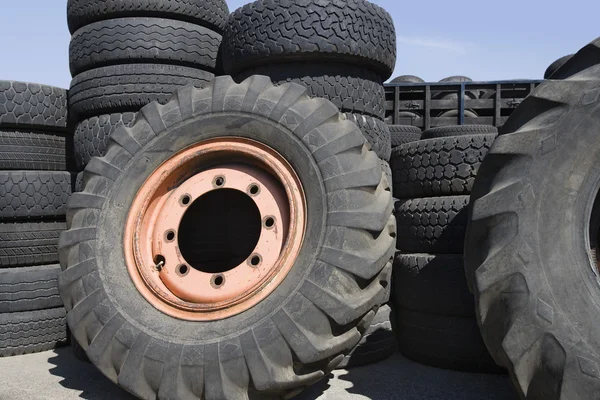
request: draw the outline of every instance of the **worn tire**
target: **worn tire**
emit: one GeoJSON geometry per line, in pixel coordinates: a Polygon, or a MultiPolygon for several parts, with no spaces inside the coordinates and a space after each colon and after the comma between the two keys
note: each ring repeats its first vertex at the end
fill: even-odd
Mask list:
{"type": "Polygon", "coordinates": [[[343,112],[364,114],[381,119],[385,118],[385,91],[382,80],[379,75],[365,68],[327,63],[312,63],[307,65],[301,64],[271,64],[250,69],[244,71],[236,77],[236,81],[242,81],[253,75],[268,75],[274,83],[278,84],[290,82],[298,83],[307,87],[309,95],[316,97],[321,97],[331,101],[343,112]]]}
{"type": "Polygon", "coordinates": [[[391,145],[392,149],[402,145],[418,141],[422,138],[421,137],[422,133],[420,128],[414,126],[408,125],[389,125],[390,134],[391,138],[391,145]]]}
{"type": "Polygon", "coordinates": [[[66,342],[67,337],[66,318],[66,314],[64,308],[54,308],[52,309],[25,312],[5,313],[0,313],[0,357],[6,357],[41,352],[51,350],[66,342]]]}
{"type": "Polygon", "coordinates": [[[32,311],[53,308],[62,306],[62,302],[59,295],[57,281],[58,275],[61,269],[59,264],[54,265],[34,266],[29,267],[7,268],[0,269],[0,307],[0,313],[8,313],[26,311],[32,311]]]}
{"type": "Polygon", "coordinates": [[[377,118],[356,114],[346,113],[345,115],[347,119],[353,122],[358,126],[373,149],[382,160],[389,161],[391,153],[391,137],[388,125],[383,121],[377,118]]]}
{"type": "Polygon", "coordinates": [[[462,255],[403,254],[399,253],[395,256],[394,269],[394,300],[397,307],[423,313],[475,318],[475,309],[473,296],[470,292],[466,282],[462,255]]]}
{"type": "Polygon", "coordinates": [[[94,117],[81,121],[77,126],[74,135],[74,150],[75,162],[78,170],[83,170],[93,157],[100,157],[105,155],[106,150],[109,139],[113,132],[122,126],[129,126],[135,119],[136,113],[132,112],[120,113],[105,115],[94,117]]]}
{"type": "Polygon", "coordinates": [[[407,83],[413,83],[417,84],[422,83],[426,83],[424,82],[426,81],[419,77],[412,75],[403,75],[395,78],[389,82],[390,84],[407,83]]]}
{"type": "Polygon", "coordinates": [[[485,134],[498,135],[498,130],[496,127],[488,125],[458,125],[454,126],[442,126],[428,129],[423,132],[422,139],[428,139],[448,137],[468,135],[481,135],[485,134]]]}
{"type": "Polygon", "coordinates": [[[168,65],[152,64],[130,64],[105,67],[96,69],[82,73],[72,80],[69,95],[69,105],[72,115],[80,119],[111,113],[136,112],[150,102],[155,101],[164,104],[170,99],[177,88],[191,83],[198,88],[204,88],[215,76],[211,73],[192,68],[168,65]]]}
{"type": "Polygon", "coordinates": [[[136,17],[149,17],[170,19],[189,22],[198,25],[203,26],[218,32],[222,32],[229,14],[229,10],[224,0],[205,0],[201,1],[187,0],[171,0],[167,2],[159,0],[105,0],[101,2],[94,0],[69,0],[67,4],[67,20],[70,32],[74,34],[77,30],[92,23],[110,19],[136,17]]]}
{"type": "Polygon", "coordinates": [[[596,258],[593,249],[597,247],[597,231],[589,227],[597,222],[597,213],[593,203],[597,202],[599,167],[598,160],[599,144],[597,127],[600,120],[598,88],[600,80],[600,38],[581,50],[548,80],[539,85],[512,114],[481,167],[472,192],[473,203],[466,242],[465,269],[475,294],[479,321],[485,341],[492,355],[498,363],[507,367],[521,398],[552,400],[562,399],[575,400],[592,399],[600,393],[599,365],[600,331],[596,317],[600,314],[596,258]]]}
{"type": "Polygon", "coordinates": [[[82,28],[73,35],[69,49],[71,75],[75,76],[89,70],[112,65],[136,63],[172,64],[206,70],[212,73],[215,69],[218,51],[221,40],[221,35],[209,29],[186,22],[153,18],[122,18],[92,23],[82,28]]]}
{"type": "Polygon", "coordinates": [[[67,170],[67,154],[66,139],[65,135],[60,133],[56,134],[46,131],[24,131],[0,129],[0,170],[67,170]]]}
{"type": "Polygon", "coordinates": [[[51,264],[58,262],[58,240],[60,233],[66,229],[66,224],[63,222],[15,222],[13,223],[0,223],[0,268],[33,265],[51,264]]]}
{"type": "Polygon", "coordinates": [[[398,230],[397,250],[407,253],[458,254],[463,254],[464,240],[466,231],[467,217],[468,196],[449,196],[445,197],[423,198],[396,201],[396,214],[398,230]]]}
{"type": "Polygon", "coordinates": [[[409,143],[393,149],[390,163],[393,171],[394,185],[394,197],[399,198],[414,198],[459,195],[466,195],[470,194],[479,168],[487,153],[494,143],[496,135],[479,134],[450,137],[442,137],[409,143]]]}
{"type": "Polygon", "coordinates": [[[385,296],[391,273],[390,260],[394,252],[395,221],[392,214],[392,197],[381,170],[379,158],[368,147],[360,130],[342,117],[334,105],[324,99],[311,99],[301,85],[288,84],[275,87],[267,77],[255,76],[238,85],[228,77],[217,77],[207,89],[181,88],[170,102],[163,106],[152,103],[141,110],[137,123],[114,133],[105,157],[92,159],[83,174],[84,192],[73,194],[68,213],[69,230],[62,234],[59,243],[59,254],[64,270],[59,279],[59,288],[68,311],[67,320],[71,331],[90,359],[110,379],[140,398],[174,398],[184,394],[189,397],[211,399],[254,396],[265,400],[290,396],[326,376],[362,338],[357,325],[366,318],[371,320],[385,296]],[[148,175],[176,151],[210,138],[224,135],[258,140],[284,155],[295,169],[304,187],[309,218],[301,253],[295,265],[279,287],[258,305],[230,318],[208,322],[191,322],[172,317],[157,310],[138,292],[126,270],[122,243],[129,204],[148,175]],[[112,206],[117,197],[120,207],[112,206]]]}
{"type": "Polygon", "coordinates": [[[550,79],[555,72],[571,59],[571,58],[575,55],[571,54],[562,57],[558,59],[551,64],[549,65],[544,74],[544,79],[550,79]]]}
{"type": "Polygon", "coordinates": [[[309,0],[301,3],[291,0],[278,1],[272,0],[259,0],[241,7],[231,14],[223,36],[223,61],[225,72],[234,75],[246,69],[261,65],[288,62],[324,62],[328,60],[354,66],[364,66],[378,73],[384,82],[393,73],[396,60],[396,35],[392,18],[384,9],[364,0],[351,0],[344,2],[309,0]]]}
{"type": "Polygon", "coordinates": [[[495,364],[484,344],[475,318],[466,318],[420,313],[404,309],[398,309],[397,326],[399,349],[402,354],[415,362],[439,368],[468,372],[485,373],[503,373],[503,369],[495,364]]]}

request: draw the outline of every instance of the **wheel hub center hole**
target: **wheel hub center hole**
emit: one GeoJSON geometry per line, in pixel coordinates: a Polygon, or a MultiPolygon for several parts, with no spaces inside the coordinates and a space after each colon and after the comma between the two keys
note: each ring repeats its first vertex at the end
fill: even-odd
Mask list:
{"type": "Polygon", "coordinates": [[[228,271],[245,262],[252,254],[260,238],[262,223],[260,212],[253,200],[247,194],[237,190],[229,189],[221,189],[211,191],[200,197],[191,204],[181,220],[178,232],[178,244],[182,255],[190,267],[205,273],[217,274],[228,271]]]}

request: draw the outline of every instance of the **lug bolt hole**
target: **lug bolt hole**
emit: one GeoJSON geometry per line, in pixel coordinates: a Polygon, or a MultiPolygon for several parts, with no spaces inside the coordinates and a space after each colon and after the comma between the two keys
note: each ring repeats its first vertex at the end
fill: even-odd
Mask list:
{"type": "Polygon", "coordinates": [[[180,200],[180,204],[184,206],[188,206],[190,204],[191,200],[191,199],[190,195],[186,195],[188,194],[184,195],[183,195],[180,200]]]}
{"type": "Polygon", "coordinates": [[[189,273],[190,269],[187,265],[182,265],[184,264],[180,265],[176,268],[176,273],[180,276],[182,277],[187,275],[189,273]]]}
{"type": "Polygon", "coordinates": [[[215,288],[220,288],[225,283],[225,279],[224,276],[219,274],[220,275],[214,275],[212,279],[211,280],[211,285],[215,288]]]}
{"type": "Polygon", "coordinates": [[[275,223],[275,218],[270,216],[264,219],[264,226],[266,229],[270,229],[274,227],[275,223]]]}
{"type": "Polygon", "coordinates": [[[261,256],[257,254],[253,254],[249,259],[248,262],[251,267],[257,267],[261,264],[262,260],[261,256]]]}
{"type": "Polygon", "coordinates": [[[255,196],[259,194],[260,192],[260,188],[258,185],[254,184],[253,184],[248,188],[248,192],[251,196],[255,196]]]}
{"type": "Polygon", "coordinates": [[[153,260],[155,264],[154,267],[155,270],[160,272],[165,265],[166,264],[166,260],[165,257],[159,254],[160,255],[156,255],[153,260]]]}
{"type": "Polygon", "coordinates": [[[167,242],[172,242],[175,238],[175,232],[172,230],[170,230],[165,233],[165,238],[167,242]]]}
{"type": "Polygon", "coordinates": [[[225,177],[221,176],[216,176],[213,182],[213,185],[216,187],[223,187],[225,183],[225,177]]]}

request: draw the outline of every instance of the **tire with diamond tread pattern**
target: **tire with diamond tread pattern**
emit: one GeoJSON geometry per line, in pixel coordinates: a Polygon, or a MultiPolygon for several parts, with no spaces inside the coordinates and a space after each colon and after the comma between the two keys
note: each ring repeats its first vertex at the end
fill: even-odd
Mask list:
{"type": "Polygon", "coordinates": [[[137,63],[172,64],[206,70],[210,72],[215,70],[217,57],[221,40],[221,35],[209,29],[185,22],[155,18],[123,18],[93,23],[84,27],[76,32],[72,37],[69,50],[71,72],[74,77],[89,70],[112,65],[137,63]]]}
{"type": "Polygon", "coordinates": [[[365,68],[346,65],[312,63],[310,64],[271,64],[246,70],[236,77],[236,81],[242,81],[253,75],[262,75],[269,76],[274,83],[278,84],[292,82],[306,86],[311,96],[324,98],[332,102],[343,112],[363,114],[381,119],[385,118],[385,91],[381,77],[376,73],[365,68]]]}
{"type": "Polygon", "coordinates": [[[206,27],[217,32],[222,32],[229,15],[229,10],[225,0],[171,0],[167,2],[160,0],[105,0],[101,2],[94,0],[69,0],[67,4],[67,20],[70,32],[73,35],[77,30],[92,23],[110,19],[136,17],[149,17],[170,19],[187,22],[206,27]]]}
{"type": "Polygon", "coordinates": [[[0,170],[67,170],[67,155],[66,138],[64,134],[54,134],[48,131],[23,131],[3,129],[0,128],[0,170]]]}
{"type": "Polygon", "coordinates": [[[112,113],[136,112],[144,106],[153,101],[164,103],[170,99],[177,88],[189,84],[202,88],[208,84],[214,77],[212,73],[192,68],[176,66],[155,64],[130,64],[99,68],[85,72],[77,76],[72,80],[69,95],[69,105],[71,114],[80,119],[112,113]]]}
{"type": "Polygon", "coordinates": [[[378,73],[384,81],[392,75],[396,61],[396,36],[392,17],[382,8],[365,0],[351,0],[344,2],[309,0],[301,2],[290,0],[279,1],[273,0],[259,0],[239,8],[231,14],[223,36],[223,61],[225,73],[234,75],[244,70],[260,65],[289,62],[308,62],[329,60],[349,65],[366,67],[378,73]]]}
{"type": "Polygon", "coordinates": [[[57,280],[61,267],[57,264],[49,265],[9,268],[4,268],[0,269],[0,307],[0,313],[8,313],[24,311],[33,311],[58,307],[62,307],[62,302],[58,290],[57,280]]]}
{"type": "Polygon", "coordinates": [[[111,380],[140,398],[173,398],[182,396],[210,399],[246,396],[263,399],[289,397],[326,376],[361,339],[360,323],[369,324],[386,295],[391,275],[391,261],[395,248],[395,223],[390,187],[383,175],[377,155],[369,149],[361,131],[342,116],[333,104],[323,99],[311,99],[303,86],[292,84],[274,86],[267,77],[255,76],[238,85],[227,76],[217,78],[204,91],[188,86],[179,89],[173,99],[164,106],[152,103],[141,110],[136,123],[113,134],[105,157],[92,159],[84,171],[83,192],[73,194],[67,217],[69,228],[59,239],[59,256],[64,269],[59,279],[60,291],[68,311],[67,320],[72,333],[94,364],[111,380]],[[123,248],[123,227],[128,214],[128,206],[147,176],[175,152],[199,142],[224,135],[258,140],[281,154],[292,164],[305,190],[308,214],[304,243],[296,263],[280,285],[258,305],[230,318],[208,322],[183,321],[160,312],[149,304],[134,286],[125,267],[123,248]],[[121,354],[126,347],[127,357],[111,356],[114,350],[121,354]],[[123,207],[112,207],[116,195],[123,207]]]}
{"type": "Polygon", "coordinates": [[[495,127],[490,125],[458,125],[454,126],[442,126],[426,130],[423,132],[422,139],[432,139],[437,138],[470,135],[477,135],[488,134],[497,135],[499,130],[495,127]]]}
{"type": "Polygon", "coordinates": [[[58,241],[60,233],[66,229],[66,222],[49,222],[24,222],[0,223],[0,268],[34,265],[52,264],[58,262],[58,241]]]}
{"type": "Polygon", "coordinates": [[[458,254],[463,254],[464,240],[466,231],[469,196],[448,196],[444,197],[420,198],[396,201],[396,215],[398,230],[397,250],[407,253],[458,254]]]}
{"type": "Polygon", "coordinates": [[[600,331],[596,316],[600,314],[596,256],[597,244],[597,203],[599,168],[598,126],[600,116],[598,88],[600,84],[600,37],[584,47],[529,95],[510,116],[481,167],[472,192],[472,203],[465,249],[465,269],[468,281],[475,295],[478,320],[485,342],[496,362],[508,368],[519,396],[523,398],[551,400],[581,400],[595,398],[600,391],[599,365],[600,331]]]}
{"type": "Polygon", "coordinates": [[[415,142],[420,140],[422,134],[421,129],[415,126],[409,125],[389,125],[390,134],[391,138],[391,145],[392,149],[405,144],[415,142]]]}
{"type": "Polygon", "coordinates": [[[67,338],[66,317],[65,308],[56,308],[43,310],[9,313],[0,313],[0,357],[9,357],[52,350],[65,343],[67,338]]]}
{"type": "Polygon", "coordinates": [[[388,125],[383,121],[377,118],[372,117],[359,114],[345,113],[346,118],[356,124],[361,130],[372,148],[382,160],[389,161],[391,153],[391,138],[388,125]]]}
{"type": "Polygon", "coordinates": [[[414,198],[459,195],[468,195],[471,191],[480,166],[490,148],[491,148],[497,135],[464,135],[466,136],[446,137],[417,141],[400,146],[393,149],[390,163],[393,171],[394,185],[394,196],[398,198],[414,198]]]}

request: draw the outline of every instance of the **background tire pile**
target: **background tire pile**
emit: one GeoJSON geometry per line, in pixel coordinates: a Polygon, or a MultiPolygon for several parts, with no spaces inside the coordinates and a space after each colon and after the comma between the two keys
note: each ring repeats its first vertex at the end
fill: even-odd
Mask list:
{"type": "Polygon", "coordinates": [[[59,234],[66,229],[65,211],[72,189],[71,173],[68,173],[71,136],[68,129],[67,90],[35,84],[10,81],[0,81],[0,357],[50,350],[67,338],[65,313],[57,286],[57,278],[60,271],[57,249],[59,234]]]}
{"type": "Polygon", "coordinates": [[[211,81],[217,68],[217,59],[222,30],[229,13],[225,0],[188,1],[178,0],[166,2],[155,0],[127,0],[123,1],[69,0],[67,8],[68,25],[72,36],[69,53],[72,77],[69,104],[70,113],[78,122],[74,138],[75,161],[78,169],[82,170],[92,157],[104,155],[108,138],[119,127],[133,122],[136,112],[154,100],[164,104],[178,87],[191,83],[197,87],[202,88],[211,81]]]}
{"type": "MultiPolygon", "coordinates": [[[[383,83],[393,72],[396,59],[395,30],[391,16],[382,8],[362,0],[351,0],[345,3],[310,1],[300,3],[290,0],[261,0],[246,5],[232,13],[224,32],[222,57],[224,72],[240,82],[252,75],[267,75],[276,84],[294,82],[306,86],[309,96],[325,98],[333,102],[348,119],[356,123],[382,161],[384,169],[388,171],[391,148],[389,128],[384,121],[385,113],[385,94],[383,83]]],[[[391,331],[390,310],[389,306],[382,306],[367,334],[354,352],[341,363],[342,367],[376,361],[392,354],[395,349],[395,342],[391,331]]]]}
{"type": "Polygon", "coordinates": [[[475,317],[473,297],[467,286],[463,266],[463,250],[470,192],[481,162],[492,145],[497,134],[496,128],[489,126],[467,125],[435,128],[424,132],[421,140],[401,145],[392,151],[391,164],[394,182],[394,196],[399,199],[396,203],[396,215],[398,227],[397,248],[394,269],[394,299],[397,318],[397,333],[401,352],[411,360],[437,367],[467,371],[498,371],[497,367],[489,355],[481,338],[475,317]]]}

